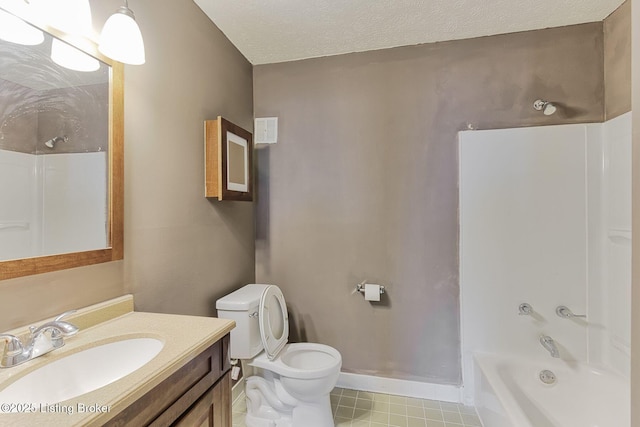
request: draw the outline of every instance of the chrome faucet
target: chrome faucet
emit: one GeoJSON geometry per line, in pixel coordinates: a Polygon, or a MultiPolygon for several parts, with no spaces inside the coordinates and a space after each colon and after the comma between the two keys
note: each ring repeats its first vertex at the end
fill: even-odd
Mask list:
{"type": "Polygon", "coordinates": [[[555,358],[559,358],[561,356],[560,355],[554,340],[550,337],[546,335],[541,335],[540,338],[540,342],[544,348],[548,351],[549,351],[550,355],[555,358]]]}
{"type": "Polygon", "coordinates": [[[30,327],[30,333],[25,344],[18,337],[8,334],[0,334],[0,340],[6,341],[2,355],[0,359],[0,368],[5,368],[15,366],[43,355],[63,346],[64,344],[64,337],[68,337],[74,335],[79,331],[78,327],[68,322],[62,320],[62,318],[75,312],[75,310],[61,314],[53,320],[38,327],[30,327]]]}
{"type": "Polygon", "coordinates": [[[574,314],[568,307],[561,305],[557,307],[556,308],[556,313],[559,317],[564,318],[584,318],[588,317],[586,315],[582,315],[574,314]]]}
{"type": "Polygon", "coordinates": [[[521,315],[532,315],[533,309],[531,305],[527,303],[521,303],[518,308],[519,312],[518,314],[521,315]]]}

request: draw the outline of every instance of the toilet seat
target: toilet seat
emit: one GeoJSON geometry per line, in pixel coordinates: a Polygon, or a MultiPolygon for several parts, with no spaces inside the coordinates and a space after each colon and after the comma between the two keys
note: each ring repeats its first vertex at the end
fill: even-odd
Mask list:
{"type": "Polygon", "coordinates": [[[335,349],[327,345],[315,343],[294,343],[285,345],[283,349],[275,359],[269,359],[265,353],[262,353],[251,360],[250,365],[271,371],[286,377],[300,379],[312,379],[329,377],[338,374],[340,370],[342,359],[340,353],[335,349]]]}
{"type": "Polygon", "coordinates": [[[288,314],[284,297],[278,286],[268,285],[262,293],[258,309],[258,315],[260,334],[263,345],[265,351],[251,360],[251,365],[272,371],[281,375],[292,378],[305,379],[323,378],[338,373],[340,368],[342,359],[340,353],[330,346],[314,343],[300,343],[288,344],[289,327],[288,322],[288,314]]]}
{"type": "Polygon", "coordinates": [[[289,333],[288,314],[284,297],[281,291],[277,286],[269,285],[263,292],[260,299],[258,316],[259,320],[259,326],[262,343],[266,354],[269,360],[274,360],[287,343],[289,333]]]}

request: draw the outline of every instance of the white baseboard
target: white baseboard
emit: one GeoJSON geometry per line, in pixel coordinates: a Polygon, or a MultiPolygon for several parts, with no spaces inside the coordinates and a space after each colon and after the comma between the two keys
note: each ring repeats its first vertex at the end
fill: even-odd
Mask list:
{"type": "MultiPolygon", "coordinates": [[[[462,389],[456,386],[435,384],[406,380],[394,379],[361,374],[357,374],[341,372],[338,381],[337,386],[343,388],[347,388],[365,391],[398,395],[418,398],[435,400],[458,403],[462,402],[462,389]]],[[[244,399],[245,381],[242,379],[232,387],[232,401],[234,405],[240,399],[244,399]]]]}
{"type": "Polygon", "coordinates": [[[343,388],[347,388],[365,391],[390,394],[449,402],[460,403],[462,400],[461,388],[456,386],[427,383],[415,381],[387,378],[361,374],[357,374],[341,372],[338,381],[337,386],[343,388]]]}

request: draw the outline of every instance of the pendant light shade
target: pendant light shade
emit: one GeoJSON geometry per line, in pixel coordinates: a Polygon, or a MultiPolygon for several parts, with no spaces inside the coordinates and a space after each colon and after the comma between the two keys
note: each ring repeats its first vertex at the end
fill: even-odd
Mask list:
{"type": "Polygon", "coordinates": [[[133,12],[126,6],[122,6],[106,21],[101,34],[98,50],[103,54],[115,60],[126,64],[139,65],[145,63],[145,57],[144,44],[141,32],[136,22],[133,12]]]}
{"type": "Polygon", "coordinates": [[[38,45],[44,42],[44,36],[43,32],[13,15],[2,10],[0,10],[0,39],[10,42],[23,45],[38,45]]]}
{"type": "Polygon", "coordinates": [[[66,43],[54,38],[52,42],[51,53],[51,59],[57,64],[69,69],[85,72],[90,72],[98,70],[100,68],[100,64],[98,60],[78,49],[66,43]]]}

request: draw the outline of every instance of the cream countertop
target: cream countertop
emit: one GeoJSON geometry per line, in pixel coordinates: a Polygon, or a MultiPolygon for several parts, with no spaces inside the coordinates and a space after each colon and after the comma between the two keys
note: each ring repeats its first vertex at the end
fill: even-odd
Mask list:
{"type": "MultiPolygon", "coordinates": [[[[149,337],[161,340],[164,346],[158,355],[144,366],[130,374],[108,385],[73,399],[47,406],[33,405],[37,411],[33,413],[8,413],[0,414],[0,426],[32,426],[36,425],[57,426],[74,426],[99,425],[103,424],[144,395],[196,356],[226,335],[236,325],[233,321],[219,318],[134,312],[127,313],[81,330],[77,335],[66,339],[65,346],[38,358],[15,367],[0,369],[0,389],[11,383],[14,378],[18,378],[50,362],[70,354],[103,344],[130,338],[149,337]]],[[[78,324],[87,323],[87,316],[81,310],[73,316],[69,316],[69,321],[78,324]]],[[[93,310],[92,318],[98,318],[105,310],[93,310]]]]}

